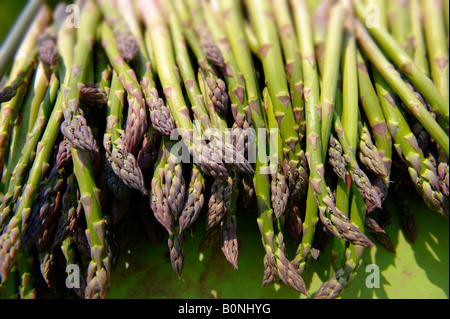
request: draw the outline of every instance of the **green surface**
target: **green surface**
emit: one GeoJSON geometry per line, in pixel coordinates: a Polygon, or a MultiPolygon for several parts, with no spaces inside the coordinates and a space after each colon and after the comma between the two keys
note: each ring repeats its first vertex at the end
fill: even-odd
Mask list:
{"type": "MultiPolygon", "coordinates": [[[[156,246],[149,244],[121,256],[111,278],[112,285],[109,298],[159,298],[163,299],[174,298],[188,299],[207,298],[248,298],[252,299],[267,298],[273,299],[278,298],[289,299],[304,298],[298,293],[284,285],[261,286],[263,275],[263,259],[264,253],[256,221],[256,217],[249,212],[237,214],[239,249],[239,269],[235,270],[225,259],[218,245],[200,255],[197,250],[204,229],[205,220],[203,215],[197,222],[194,237],[185,237],[186,260],[183,272],[180,279],[172,269],[166,245],[162,243],[156,246]]],[[[426,298],[449,298],[449,226],[448,221],[436,213],[428,210],[423,204],[415,199],[411,199],[411,206],[417,208],[415,212],[419,228],[416,242],[411,245],[405,238],[400,228],[399,214],[396,209],[394,199],[390,197],[385,204],[392,215],[392,224],[386,228],[397,251],[396,256],[380,246],[365,251],[357,277],[341,298],[389,298],[393,299],[426,298]],[[368,275],[365,268],[370,264],[376,264],[380,270],[380,288],[367,288],[365,283],[368,275]]],[[[315,292],[323,281],[329,277],[331,240],[326,252],[320,256],[319,261],[313,260],[303,275],[311,294],[315,292]]],[[[292,257],[294,246],[287,244],[292,257]]]]}

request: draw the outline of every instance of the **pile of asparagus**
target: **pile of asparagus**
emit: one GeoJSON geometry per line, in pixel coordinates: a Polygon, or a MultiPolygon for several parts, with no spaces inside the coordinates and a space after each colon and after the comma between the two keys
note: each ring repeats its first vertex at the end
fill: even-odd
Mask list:
{"type": "Polygon", "coordinates": [[[0,294],[2,298],[40,298],[41,285],[56,291],[65,290],[66,265],[77,265],[81,272],[81,285],[73,290],[80,298],[106,298],[110,285],[110,278],[120,251],[150,241],[167,240],[172,268],[181,277],[185,254],[182,238],[201,235],[199,253],[219,243],[225,258],[238,269],[237,214],[245,208],[255,207],[264,253],[263,287],[279,281],[307,296],[317,298],[338,298],[357,274],[364,248],[375,246],[366,233],[373,232],[376,243],[395,253],[395,248],[384,229],[389,225],[389,212],[382,206],[389,192],[396,196],[405,232],[412,243],[418,227],[404,194],[414,192],[433,210],[448,219],[449,207],[449,94],[448,43],[449,9],[447,1],[323,0],[315,4],[305,0],[77,0],[79,11],[70,12],[63,3],[52,9],[42,5],[17,50],[8,75],[3,77],[0,87],[0,172],[2,179],[0,218],[0,294]],[[316,292],[309,292],[302,276],[312,257],[316,260],[328,241],[332,241],[332,275],[316,292]],[[196,235],[193,229],[201,213],[206,215],[206,232],[196,235]],[[294,256],[287,257],[286,239],[298,247],[294,256]]]}

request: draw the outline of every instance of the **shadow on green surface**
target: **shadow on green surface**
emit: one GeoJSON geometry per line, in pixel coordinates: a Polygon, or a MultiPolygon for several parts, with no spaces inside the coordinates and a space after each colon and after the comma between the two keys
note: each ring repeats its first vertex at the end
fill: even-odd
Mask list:
{"type": "MultiPolygon", "coordinates": [[[[205,221],[204,214],[198,219],[194,237],[185,236],[184,245],[186,254],[184,269],[179,279],[172,269],[168,253],[167,245],[163,242],[155,246],[148,244],[127,254],[123,254],[112,274],[112,288],[108,298],[128,298],[139,299],[143,298],[162,299],[179,298],[206,299],[210,298],[255,299],[296,299],[305,297],[285,285],[274,285],[267,287],[261,287],[263,275],[263,262],[264,252],[254,214],[249,212],[238,213],[239,269],[235,269],[228,263],[217,245],[201,254],[196,253],[204,229],[205,221]]],[[[421,202],[412,202],[413,207],[417,207],[416,217],[419,224],[419,231],[415,243],[411,245],[405,238],[400,228],[399,214],[392,198],[385,202],[392,215],[392,224],[386,229],[398,253],[394,254],[379,245],[364,252],[359,272],[352,283],[341,298],[346,299],[360,298],[364,299],[383,298],[397,299],[424,298],[449,298],[449,280],[448,243],[449,229],[448,221],[437,214],[428,210],[421,202]],[[380,288],[366,288],[366,266],[374,263],[380,268],[380,288]]],[[[331,259],[330,254],[331,248],[330,241],[324,253],[320,255],[318,261],[312,260],[303,274],[304,279],[311,294],[317,290],[322,282],[329,278],[331,259]]],[[[294,244],[287,244],[289,253],[295,249],[294,244]]]]}

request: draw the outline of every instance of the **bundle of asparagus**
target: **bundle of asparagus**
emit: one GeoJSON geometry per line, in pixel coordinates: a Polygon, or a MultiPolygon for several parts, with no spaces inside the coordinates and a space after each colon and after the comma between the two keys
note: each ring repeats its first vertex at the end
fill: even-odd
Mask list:
{"type": "Polygon", "coordinates": [[[106,298],[110,287],[110,276],[122,248],[144,241],[156,242],[166,233],[171,265],[181,278],[186,253],[182,243],[187,233],[195,237],[195,225],[205,211],[206,230],[201,239],[199,253],[219,243],[226,260],[237,270],[239,263],[239,215],[243,207],[255,206],[264,252],[263,286],[281,282],[308,297],[337,299],[356,276],[364,250],[379,244],[395,254],[395,248],[384,229],[388,224],[384,201],[389,195],[398,196],[403,228],[411,243],[416,239],[417,225],[403,193],[411,187],[430,209],[449,219],[449,161],[448,8],[441,0],[393,2],[353,0],[323,0],[314,5],[305,0],[77,0],[80,24],[75,28],[63,3],[53,9],[43,4],[31,25],[20,46],[6,46],[14,60],[0,87],[0,197],[0,297],[39,298],[40,284],[66,295],[73,290],[61,290],[58,281],[67,265],[79,268],[82,283],[72,291],[81,298],[106,298]],[[332,274],[315,293],[309,291],[302,275],[312,257],[318,260],[325,237],[332,240],[332,274]],[[293,259],[288,257],[285,237],[298,247],[293,259]],[[376,19],[366,10],[377,6],[376,19]]]}

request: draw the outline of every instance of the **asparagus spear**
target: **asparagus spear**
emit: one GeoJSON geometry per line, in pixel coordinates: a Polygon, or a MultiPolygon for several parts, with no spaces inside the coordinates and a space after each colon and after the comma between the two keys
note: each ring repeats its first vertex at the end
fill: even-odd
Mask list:
{"type": "Polygon", "coordinates": [[[395,148],[400,157],[406,162],[410,176],[417,191],[422,197],[424,201],[431,209],[436,211],[445,216],[448,215],[448,197],[443,194],[440,187],[436,170],[436,165],[423,155],[422,151],[419,149],[417,141],[402,113],[397,106],[395,98],[391,90],[379,73],[374,74],[375,87],[380,100],[389,130],[393,139],[395,148]]]}
{"type": "Polygon", "coordinates": [[[338,237],[359,245],[368,246],[373,245],[368,238],[360,232],[356,226],[351,224],[349,219],[346,215],[336,208],[333,195],[330,189],[326,184],[324,180],[324,167],[322,153],[320,127],[320,108],[316,107],[320,104],[319,97],[319,84],[312,38],[310,19],[305,1],[293,1],[292,5],[295,11],[295,19],[298,29],[298,34],[302,35],[299,39],[303,70],[305,87],[305,105],[307,124],[307,147],[306,154],[310,169],[310,185],[314,193],[319,211],[319,215],[323,223],[331,233],[338,237]]]}
{"type": "MultiPolygon", "coordinates": [[[[28,135],[31,131],[35,122],[39,108],[46,92],[53,69],[46,67],[41,60],[37,65],[33,80],[30,84],[26,94],[20,103],[24,103],[16,120],[16,124],[12,130],[10,150],[8,156],[7,165],[4,172],[5,176],[9,177],[9,175],[16,165],[22,154],[22,149],[26,142],[28,135]]],[[[22,92],[18,94],[24,94],[22,92]]]]}
{"type": "Polygon", "coordinates": [[[396,0],[392,1],[387,1],[387,10],[390,32],[395,39],[405,52],[411,57],[413,56],[413,52],[411,46],[411,26],[412,22],[410,19],[410,1],[405,1],[396,0]]]}
{"type": "Polygon", "coordinates": [[[285,161],[284,165],[284,173],[288,176],[290,193],[292,198],[295,202],[299,202],[305,193],[306,187],[306,180],[307,170],[304,151],[301,148],[299,137],[299,126],[296,122],[289,93],[288,85],[286,79],[286,75],[282,70],[284,69],[282,53],[277,31],[270,19],[270,4],[269,0],[259,1],[250,0],[246,3],[249,9],[250,19],[258,39],[259,47],[259,57],[262,62],[265,76],[267,80],[267,86],[273,105],[275,114],[284,144],[285,161]]]}
{"type": "Polygon", "coordinates": [[[367,32],[359,21],[355,21],[356,31],[356,37],[361,48],[365,53],[367,57],[378,71],[387,83],[403,101],[408,108],[421,123],[434,139],[442,148],[447,155],[449,151],[448,140],[448,136],[430,114],[414,93],[403,80],[378,48],[367,32]]]}
{"type": "Polygon", "coordinates": [[[125,92],[118,74],[114,72],[108,101],[107,122],[107,126],[103,141],[107,156],[107,161],[114,172],[127,186],[137,190],[144,194],[148,193],[147,192],[142,172],[138,166],[136,159],[130,151],[125,147],[124,137],[125,133],[122,130],[122,126],[125,92]]]}
{"type": "Polygon", "coordinates": [[[225,18],[222,21],[224,25],[227,38],[229,44],[236,61],[238,68],[244,79],[245,87],[245,92],[247,96],[247,100],[251,110],[261,115],[261,105],[259,89],[253,63],[252,57],[246,39],[243,13],[240,8],[239,1],[235,0],[230,1],[220,0],[219,4],[221,12],[225,18]]]}
{"type": "MultiPolygon", "coordinates": [[[[272,283],[279,278],[287,285],[308,296],[310,296],[306,288],[304,281],[295,267],[287,258],[283,249],[283,238],[281,232],[275,237],[273,225],[273,211],[271,207],[270,196],[270,188],[268,180],[264,175],[269,169],[268,165],[261,162],[262,158],[258,155],[254,178],[254,184],[258,210],[259,215],[257,221],[262,238],[262,242],[266,253],[264,259],[264,273],[263,286],[272,283]]],[[[252,116],[255,128],[264,128],[264,123],[259,116],[252,116]]]]}
{"type": "MultiPolygon", "coordinates": [[[[181,25],[170,2],[166,2],[165,4],[169,10],[167,10],[169,14],[169,23],[176,57],[177,65],[184,83],[194,116],[194,119],[201,122],[207,129],[210,125],[209,116],[205,108],[203,97],[197,82],[186,45],[186,40],[182,32],[181,25]]],[[[179,233],[181,234],[185,229],[189,228],[198,217],[204,203],[204,197],[203,193],[205,185],[205,179],[203,173],[195,163],[192,167],[191,177],[184,201],[184,206],[179,217],[179,233]]]]}
{"type": "MultiPolygon", "coordinates": [[[[22,195],[18,198],[15,213],[0,237],[0,275],[3,282],[7,279],[15,260],[17,251],[21,244],[20,235],[25,228],[31,206],[37,194],[37,189],[49,165],[49,161],[50,155],[59,132],[60,124],[62,120],[62,105],[64,98],[63,92],[58,97],[44,132],[37,146],[35,159],[29,173],[27,181],[23,189],[22,195]]],[[[61,28],[58,37],[59,52],[63,58],[60,61],[61,65],[60,69],[65,71],[63,86],[68,84],[70,73],[69,65],[72,65],[73,43],[73,29],[67,28],[61,28]]]]}
{"type": "Polygon", "coordinates": [[[2,105],[0,116],[0,175],[3,175],[3,167],[7,158],[7,154],[14,122],[23,104],[22,102],[28,87],[29,81],[34,71],[36,60],[37,50],[35,50],[30,54],[29,58],[23,66],[23,69],[19,71],[18,76],[23,84],[18,89],[18,91],[14,97],[9,101],[3,104],[2,105]]]}
{"type": "Polygon", "coordinates": [[[171,131],[175,128],[174,120],[168,107],[163,102],[158,93],[155,82],[156,78],[156,72],[153,58],[151,59],[152,53],[150,52],[151,46],[148,41],[145,41],[140,25],[131,1],[129,0],[117,0],[117,6],[119,7],[123,17],[128,25],[130,31],[135,38],[140,48],[139,65],[138,75],[141,79],[140,83],[143,91],[146,102],[149,108],[150,121],[152,125],[152,127],[162,134],[166,135],[170,135],[171,131]]]}
{"type": "Polygon", "coordinates": [[[422,21],[422,12],[421,7],[420,0],[410,0],[410,15],[411,27],[412,39],[411,44],[413,51],[413,57],[415,62],[418,65],[422,72],[429,76],[429,64],[427,58],[427,50],[425,42],[422,21]]]}
{"type": "Polygon", "coordinates": [[[28,135],[27,141],[22,150],[22,154],[12,172],[11,178],[9,181],[7,190],[2,200],[0,207],[1,212],[0,217],[0,224],[2,224],[2,229],[6,224],[6,219],[12,210],[13,205],[21,194],[23,183],[35,155],[35,149],[43,133],[52,111],[53,106],[56,99],[57,91],[59,88],[59,81],[56,74],[52,74],[50,81],[49,87],[41,104],[37,118],[31,131],[28,135]]]}
{"type": "Polygon", "coordinates": [[[143,11],[151,12],[145,18],[145,23],[151,39],[152,47],[157,47],[161,50],[155,50],[155,61],[159,77],[161,81],[168,105],[175,120],[179,133],[182,137],[185,144],[194,158],[195,163],[199,165],[204,173],[219,178],[223,179],[227,177],[226,169],[217,150],[207,146],[195,145],[193,139],[193,126],[175,70],[176,64],[173,54],[173,48],[170,39],[169,30],[163,18],[160,6],[157,1],[140,1],[140,6],[143,11]],[[199,154],[199,147],[202,148],[199,154]]]}
{"type": "Polygon", "coordinates": [[[423,13],[423,24],[430,67],[430,72],[431,78],[441,94],[448,102],[449,98],[449,69],[448,62],[449,58],[448,49],[446,42],[444,17],[442,13],[443,5],[442,1],[437,0],[429,1],[425,1],[421,1],[423,13]]]}
{"type": "MultiPolygon", "coordinates": [[[[395,39],[387,31],[382,28],[369,28],[368,32],[359,20],[356,23],[356,35],[361,48],[365,51],[367,56],[381,73],[384,68],[383,77],[387,77],[387,73],[392,73],[392,68],[387,68],[386,59],[380,57],[375,58],[374,55],[378,56],[380,51],[374,43],[375,40],[383,49],[384,53],[390,58],[397,67],[411,82],[414,86],[432,106],[434,112],[439,115],[447,126],[449,121],[449,113],[448,100],[440,93],[438,89],[428,77],[424,74],[413,60],[404,51],[395,39]],[[374,40],[372,40],[368,33],[369,31],[374,40]]],[[[354,2],[356,16],[363,21],[365,18],[364,7],[360,0],[354,2]]],[[[393,82],[388,81],[389,85],[394,88],[398,88],[399,82],[396,86],[393,82]]],[[[407,105],[412,109],[412,105],[407,105]]],[[[401,96],[400,92],[396,93],[401,96]]]]}

